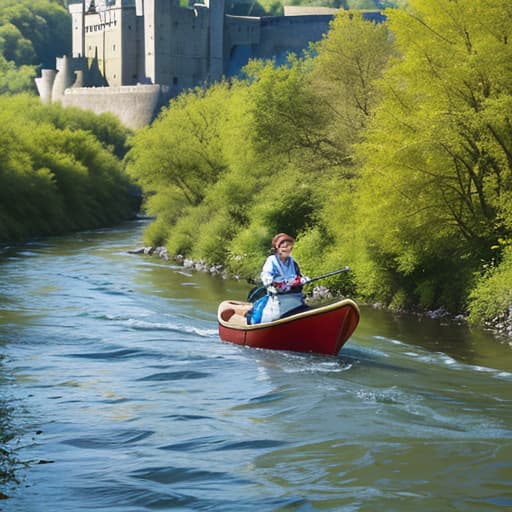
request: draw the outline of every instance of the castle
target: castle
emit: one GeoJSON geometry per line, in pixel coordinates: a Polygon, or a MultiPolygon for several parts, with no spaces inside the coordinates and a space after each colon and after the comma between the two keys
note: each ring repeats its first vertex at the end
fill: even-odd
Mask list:
{"type": "MultiPolygon", "coordinates": [[[[65,106],[73,105],[99,112],[111,112],[117,115],[127,127],[136,128],[149,124],[164,103],[184,90],[219,80],[224,76],[234,76],[252,58],[284,60],[287,53],[300,53],[312,42],[320,40],[327,31],[335,9],[286,7],[284,16],[255,17],[229,15],[225,13],[224,0],[208,0],[185,7],[177,0],[73,0],[69,2],[72,25],[72,55],[57,59],[56,70],[44,69],[36,84],[42,100],[48,102],[59,101],[65,106]]],[[[379,12],[367,12],[364,16],[378,22],[383,18],[379,12]]]]}

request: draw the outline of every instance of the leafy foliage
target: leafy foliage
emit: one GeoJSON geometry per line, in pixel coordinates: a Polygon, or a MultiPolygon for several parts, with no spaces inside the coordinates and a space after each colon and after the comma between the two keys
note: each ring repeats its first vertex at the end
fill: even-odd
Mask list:
{"type": "Polygon", "coordinates": [[[491,320],[502,315],[512,315],[512,289],[511,285],[512,281],[512,246],[508,246],[505,250],[501,264],[497,266],[491,266],[484,274],[480,276],[474,288],[471,292],[469,297],[470,303],[470,319],[476,323],[483,319],[487,320],[491,320]]]}
{"type": "Polygon", "coordinates": [[[9,94],[27,91],[35,92],[34,78],[38,66],[47,67],[54,67],[56,57],[61,55],[70,53],[71,31],[71,22],[69,14],[61,1],[53,0],[1,0],[0,5],[0,94],[9,94]]]}
{"type": "MultiPolygon", "coordinates": [[[[400,281],[407,281],[406,296],[426,307],[444,306],[459,308],[472,283],[472,274],[482,262],[493,257],[491,249],[502,238],[510,238],[510,231],[503,223],[502,199],[512,183],[509,155],[512,149],[506,104],[510,98],[510,77],[502,72],[511,56],[506,28],[499,20],[498,10],[472,2],[417,1],[409,11],[389,11],[389,21],[401,58],[393,62],[380,84],[384,97],[361,150],[365,163],[358,204],[364,212],[364,232],[375,259],[387,262],[388,271],[396,274],[397,290],[401,288],[400,281]]],[[[502,17],[507,8],[504,2],[495,2],[495,8],[500,4],[502,17]]]]}
{"type": "Polygon", "coordinates": [[[0,225],[0,243],[24,240],[34,235],[55,234],[73,230],[111,225],[129,217],[135,208],[131,185],[122,172],[120,161],[110,149],[116,137],[105,137],[102,142],[95,133],[121,133],[121,127],[114,128],[111,117],[98,117],[93,123],[89,114],[78,110],[70,110],[64,114],[61,106],[42,106],[37,98],[26,96],[4,97],[0,98],[0,225]]]}

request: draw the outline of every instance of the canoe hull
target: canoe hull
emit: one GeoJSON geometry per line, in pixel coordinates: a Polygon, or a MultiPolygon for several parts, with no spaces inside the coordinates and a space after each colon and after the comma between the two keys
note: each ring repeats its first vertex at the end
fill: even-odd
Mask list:
{"type": "Polygon", "coordinates": [[[250,326],[246,325],[241,316],[231,313],[242,308],[248,303],[229,301],[221,303],[218,310],[219,334],[222,340],[246,346],[268,349],[333,355],[337,355],[357,327],[359,320],[359,309],[353,301],[346,299],[335,303],[317,308],[269,323],[250,326]]]}

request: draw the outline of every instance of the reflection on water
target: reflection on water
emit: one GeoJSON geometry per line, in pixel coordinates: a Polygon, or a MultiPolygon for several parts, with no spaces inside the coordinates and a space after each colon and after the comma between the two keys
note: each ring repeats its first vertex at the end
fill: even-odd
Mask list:
{"type": "MultiPolygon", "coordinates": [[[[12,417],[13,409],[2,395],[0,398],[0,482],[4,485],[15,484],[19,483],[16,477],[16,468],[19,464],[13,446],[16,439],[16,434],[13,430],[12,417]]],[[[3,367],[2,362],[3,357],[0,355],[0,388],[5,389],[7,384],[3,367]]],[[[7,498],[7,495],[0,490],[0,500],[7,498]]]]}
{"type": "Polygon", "coordinates": [[[140,245],[142,225],[135,223],[118,228],[46,240],[4,253],[0,260],[0,341],[3,357],[0,361],[1,492],[9,498],[0,501],[0,510],[23,512],[86,511],[131,512],[149,510],[376,510],[409,511],[454,510],[475,511],[512,508],[512,424],[510,387],[512,380],[511,348],[485,333],[438,321],[391,316],[385,312],[363,307],[361,324],[338,358],[248,349],[219,341],[215,313],[220,300],[245,297],[250,285],[194,273],[154,258],[130,255],[126,251],[140,245]]]}

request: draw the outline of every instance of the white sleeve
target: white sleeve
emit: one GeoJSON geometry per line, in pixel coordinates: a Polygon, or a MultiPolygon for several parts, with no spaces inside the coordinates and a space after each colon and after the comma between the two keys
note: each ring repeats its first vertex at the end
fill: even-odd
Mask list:
{"type": "Polygon", "coordinates": [[[260,277],[262,282],[265,287],[271,285],[274,280],[275,274],[273,262],[273,256],[268,257],[263,266],[262,271],[260,277]]]}

